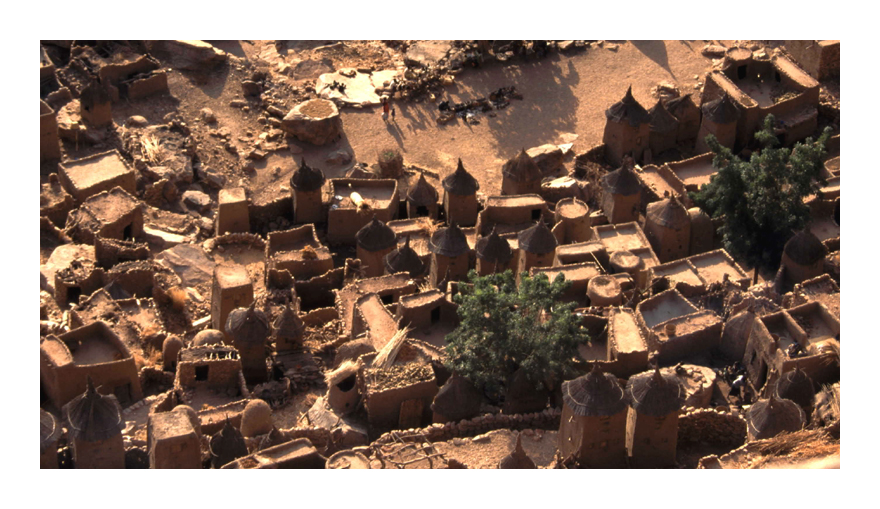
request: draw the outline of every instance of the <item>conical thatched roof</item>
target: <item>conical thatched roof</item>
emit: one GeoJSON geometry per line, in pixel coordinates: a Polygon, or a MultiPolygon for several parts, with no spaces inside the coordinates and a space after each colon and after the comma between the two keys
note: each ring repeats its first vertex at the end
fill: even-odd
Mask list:
{"type": "Polygon", "coordinates": [[[62,433],[62,430],[60,425],[53,415],[40,408],[40,454],[44,453],[50,445],[58,439],[62,433]]]}
{"type": "Polygon", "coordinates": [[[476,255],[481,259],[494,264],[506,265],[511,259],[513,255],[509,242],[499,236],[494,227],[489,236],[482,237],[477,242],[475,247],[476,255]]]}
{"type": "Polygon", "coordinates": [[[630,84],[624,97],[618,102],[614,104],[605,112],[607,119],[616,122],[628,122],[632,127],[637,127],[641,124],[649,122],[649,116],[646,110],[635,99],[632,94],[632,88],[630,84]]]}
{"type": "Polygon", "coordinates": [[[679,125],[679,122],[673,114],[669,112],[662,102],[659,99],[657,102],[648,112],[650,120],[650,128],[652,132],[665,133],[676,131],[679,125]]]}
{"type": "Polygon", "coordinates": [[[607,192],[618,195],[629,196],[637,193],[641,191],[641,185],[632,168],[625,164],[618,169],[605,175],[602,179],[603,186],[607,192]]]}
{"type": "Polygon", "coordinates": [[[299,191],[308,192],[317,190],[321,188],[325,182],[325,178],[321,170],[312,168],[308,166],[303,157],[300,167],[296,169],[291,177],[290,182],[291,187],[299,191]]]}
{"type": "Polygon", "coordinates": [[[812,407],[816,391],[814,381],[806,374],[808,373],[796,366],[795,370],[785,372],[780,378],[776,385],[776,394],[778,398],[792,400],[803,408],[808,408],[812,407]]]}
{"type": "Polygon", "coordinates": [[[416,206],[431,206],[437,204],[438,200],[438,193],[436,189],[425,180],[424,173],[421,173],[416,184],[408,190],[406,200],[416,206]]]}
{"type": "Polygon", "coordinates": [[[232,337],[234,342],[251,343],[263,343],[269,335],[270,331],[268,319],[263,311],[256,309],[254,301],[248,308],[238,308],[233,310],[228,316],[225,328],[227,333],[232,337]]]}
{"type": "Polygon", "coordinates": [[[443,179],[442,184],[444,188],[448,193],[458,195],[468,195],[475,194],[479,188],[479,184],[475,178],[465,169],[459,157],[457,168],[455,172],[443,179]]]}
{"type": "Polygon", "coordinates": [[[268,434],[264,436],[260,443],[259,449],[262,450],[291,441],[286,436],[273,425],[272,428],[268,434]]]}
{"type": "Polygon", "coordinates": [[[227,418],[222,430],[211,437],[209,444],[209,450],[212,456],[212,467],[219,468],[237,459],[248,455],[247,447],[243,436],[240,431],[233,426],[227,418]]]}
{"type": "Polygon", "coordinates": [[[680,410],[686,398],[686,394],[684,389],[676,376],[672,375],[662,375],[657,367],[653,372],[643,373],[632,377],[627,381],[626,392],[632,407],[639,413],[658,417],[667,415],[680,410]]]}
{"type": "Polygon", "coordinates": [[[443,416],[449,421],[457,421],[470,418],[478,414],[483,400],[483,394],[468,380],[454,372],[434,398],[431,408],[434,412],[443,416]]]}
{"type": "Polygon", "coordinates": [[[299,316],[290,307],[285,306],[282,312],[275,321],[273,326],[276,337],[287,338],[297,338],[301,337],[305,329],[305,325],[299,316]]]}
{"type": "Polygon", "coordinates": [[[784,252],[791,260],[800,265],[811,265],[824,258],[827,254],[827,249],[811,231],[803,230],[794,235],[785,245],[784,252]]]}
{"type": "Polygon", "coordinates": [[[647,220],[651,222],[667,228],[678,230],[687,226],[690,222],[690,216],[686,207],[678,200],[677,195],[670,198],[651,203],[647,207],[647,220]]]}
{"type": "Polygon", "coordinates": [[[503,176],[517,182],[531,182],[537,180],[541,180],[543,175],[540,169],[532,158],[523,148],[518,155],[504,164],[502,168],[502,172],[503,176]]]}
{"type": "Polygon", "coordinates": [[[429,243],[429,250],[433,253],[449,257],[454,257],[459,256],[465,253],[470,249],[465,235],[454,221],[452,225],[447,228],[438,229],[432,236],[429,243]]]}
{"type": "Polygon", "coordinates": [[[703,115],[716,124],[726,124],[736,122],[739,116],[739,111],[734,103],[727,93],[723,93],[721,97],[707,103],[703,104],[702,109],[703,115]]]}
{"type": "Polygon", "coordinates": [[[417,277],[422,275],[425,271],[426,267],[417,253],[410,246],[410,240],[407,235],[404,245],[392,251],[385,256],[385,267],[389,274],[399,273],[403,272],[408,273],[412,277],[417,277]]]}
{"type": "Polygon", "coordinates": [[[784,431],[793,432],[801,430],[805,423],[805,415],[800,406],[791,400],[778,398],[772,392],[769,399],[759,401],[751,406],[747,414],[748,427],[755,439],[771,438],[784,431]]]}
{"type": "Polygon", "coordinates": [[[558,241],[551,231],[543,221],[539,220],[534,226],[522,231],[518,235],[518,241],[520,249],[533,254],[546,254],[554,251],[558,245],[558,241]]]}
{"type": "Polygon", "coordinates": [[[395,246],[397,241],[395,232],[383,222],[374,215],[373,219],[355,234],[357,245],[366,251],[375,252],[381,251],[395,246]]]}
{"type": "Polygon", "coordinates": [[[574,380],[563,382],[562,389],[564,403],[578,416],[612,416],[626,410],[627,402],[624,392],[614,375],[602,372],[598,365],[595,363],[591,372],[574,380]]]}
{"type": "Polygon", "coordinates": [[[687,94],[670,100],[666,102],[666,109],[678,119],[689,109],[694,109],[698,108],[694,102],[690,94],[687,94]]]}
{"type": "Polygon", "coordinates": [[[528,457],[523,448],[521,442],[521,432],[517,436],[516,446],[514,450],[500,461],[499,466],[500,469],[536,469],[537,467],[532,459],[528,457]]]}
{"type": "Polygon", "coordinates": [[[103,441],[120,433],[125,426],[121,408],[115,396],[99,394],[95,388],[92,379],[88,377],[86,391],[72,400],[63,407],[63,414],[69,425],[69,435],[71,439],[93,442],[103,441]]]}

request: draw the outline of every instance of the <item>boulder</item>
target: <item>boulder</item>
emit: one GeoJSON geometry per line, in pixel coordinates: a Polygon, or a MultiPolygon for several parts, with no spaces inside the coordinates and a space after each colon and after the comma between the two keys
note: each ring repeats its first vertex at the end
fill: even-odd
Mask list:
{"type": "Polygon", "coordinates": [[[332,152],[325,161],[327,164],[336,165],[346,164],[350,163],[352,159],[352,155],[346,150],[340,150],[332,152]]]}
{"type": "Polygon", "coordinates": [[[206,194],[199,191],[189,190],[183,193],[183,203],[189,208],[201,213],[209,209],[212,204],[211,198],[206,194]]]}
{"type": "Polygon", "coordinates": [[[181,279],[184,285],[191,287],[211,285],[215,263],[207,257],[205,253],[199,245],[185,244],[179,244],[156,255],[156,259],[176,273],[181,279]]]}
{"type": "Polygon", "coordinates": [[[553,144],[546,144],[538,147],[532,148],[526,151],[528,155],[532,158],[541,170],[543,175],[547,176],[556,172],[563,164],[563,160],[564,156],[562,150],[557,146],[553,144]]]}
{"type": "Polygon", "coordinates": [[[707,45],[702,48],[701,53],[704,56],[710,58],[722,58],[726,55],[727,49],[722,46],[716,45],[707,45]]]}
{"type": "Polygon", "coordinates": [[[435,65],[441,60],[446,57],[452,48],[452,41],[444,40],[428,40],[417,42],[409,47],[406,52],[405,63],[410,64],[414,64],[422,66],[435,65]]]}
{"type": "Polygon", "coordinates": [[[205,70],[210,69],[227,60],[228,56],[225,52],[214,47],[209,43],[198,40],[166,40],[153,42],[150,50],[168,53],[171,58],[172,66],[179,69],[194,70],[205,70]]]}
{"type": "Polygon", "coordinates": [[[338,138],[342,132],[341,120],[338,109],[333,102],[323,99],[313,99],[296,105],[283,119],[281,127],[284,131],[302,141],[318,145],[324,145],[338,138]]]}

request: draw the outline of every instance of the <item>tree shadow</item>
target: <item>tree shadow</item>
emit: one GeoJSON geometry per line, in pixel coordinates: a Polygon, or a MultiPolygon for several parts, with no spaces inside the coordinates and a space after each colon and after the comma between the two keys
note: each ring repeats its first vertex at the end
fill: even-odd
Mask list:
{"type": "Polygon", "coordinates": [[[673,79],[677,79],[669,66],[668,58],[665,41],[659,40],[650,41],[640,40],[634,40],[630,43],[644,55],[659,65],[671,75],[673,79]]]}

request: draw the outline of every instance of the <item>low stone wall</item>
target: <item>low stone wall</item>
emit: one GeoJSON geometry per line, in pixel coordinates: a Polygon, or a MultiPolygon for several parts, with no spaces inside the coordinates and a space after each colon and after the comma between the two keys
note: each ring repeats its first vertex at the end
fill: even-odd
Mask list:
{"type": "Polygon", "coordinates": [[[679,421],[678,436],[679,443],[690,443],[707,442],[713,444],[724,444],[737,447],[745,443],[747,434],[747,424],[744,418],[728,411],[712,409],[696,409],[689,407],[684,409],[679,421]]]}
{"type": "Polygon", "coordinates": [[[518,430],[535,429],[558,430],[561,416],[562,410],[557,408],[548,408],[541,412],[509,415],[499,414],[488,414],[456,422],[449,422],[444,424],[436,423],[425,428],[402,430],[397,430],[383,434],[369,446],[375,448],[396,441],[392,434],[393,433],[401,440],[405,442],[417,442],[426,438],[433,442],[447,441],[456,438],[470,437],[482,434],[497,429],[514,429],[518,430]]]}
{"type": "Polygon", "coordinates": [[[254,248],[261,250],[265,250],[266,241],[258,235],[249,233],[230,233],[206,240],[203,244],[203,248],[208,252],[212,251],[220,246],[232,244],[247,244],[254,248]]]}

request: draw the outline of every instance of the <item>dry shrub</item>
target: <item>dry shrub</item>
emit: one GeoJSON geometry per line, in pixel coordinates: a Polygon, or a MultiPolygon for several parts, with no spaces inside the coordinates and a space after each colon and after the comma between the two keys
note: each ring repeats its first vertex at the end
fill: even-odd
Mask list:
{"type": "Polygon", "coordinates": [[[185,289],[180,287],[175,287],[170,289],[168,293],[171,300],[172,308],[177,311],[180,312],[184,310],[188,299],[187,293],[185,289]]]}

